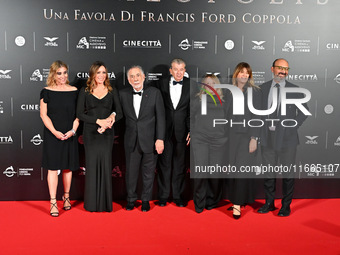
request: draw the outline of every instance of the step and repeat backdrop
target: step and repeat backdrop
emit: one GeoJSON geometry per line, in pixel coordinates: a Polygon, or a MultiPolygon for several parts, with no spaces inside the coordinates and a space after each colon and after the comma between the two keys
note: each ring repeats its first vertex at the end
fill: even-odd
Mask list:
{"type": "MultiPolygon", "coordinates": [[[[258,86],[273,77],[270,68],[274,59],[282,57],[288,60],[291,68],[287,80],[309,90],[312,96],[308,103],[311,114],[300,129],[300,144],[298,148],[297,163],[305,165],[317,165],[320,171],[301,172],[297,181],[295,198],[340,197],[340,181],[336,174],[340,161],[340,99],[340,38],[338,30],[340,22],[340,2],[333,0],[126,0],[94,1],[76,1],[2,0],[0,7],[0,200],[24,200],[47,199],[48,193],[45,170],[41,168],[41,161],[43,142],[43,126],[39,113],[39,94],[45,84],[50,64],[59,59],[69,64],[69,79],[73,85],[80,87],[86,82],[90,65],[97,60],[104,61],[108,67],[111,81],[119,89],[129,85],[125,77],[125,71],[132,65],[139,64],[145,69],[147,82],[154,82],[168,74],[169,62],[176,56],[187,61],[187,74],[194,80],[199,80],[206,72],[217,73],[223,83],[228,83],[234,68],[242,60],[252,65],[255,82],[258,86]]],[[[125,199],[124,175],[125,169],[123,146],[124,123],[117,123],[114,148],[112,177],[115,199],[125,199]]],[[[85,174],[84,153],[81,133],[79,143],[81,168],[74,175],[71,193],[72,198],[82,199],[85,174]]],[[[259,197],[263,196],[261,184],[259,180],[259,197]]],[[[190,196],[190,184],[188,187],[188,196],[190,196]]]]}

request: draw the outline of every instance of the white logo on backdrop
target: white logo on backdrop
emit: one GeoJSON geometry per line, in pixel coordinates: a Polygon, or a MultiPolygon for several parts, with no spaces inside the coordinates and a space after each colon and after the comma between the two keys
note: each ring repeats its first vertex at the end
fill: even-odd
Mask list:
{"type": "Polygon", "coordinates": [[[45,46],[50,47],[57,47],[58,45],[56,41],[56,40],[60,38],[58,37],[44,37],[45,41],[46,39],[47,41],[45,44],[45,46]]]}
{"type": "Polygon", "coordinates": [[[267,41],[252,41],[255,45],[251,48],[254,50],[265,50],[265,47],[262,45],[267,41]]]}
{"type": "Polygon", "coordinates": [[[189,44],[189,40],[188,39],[184,39],[178,46],[183,50],[187,50],[192,46],[189,44]]]}
{"type": "Polygon", "coordinates": [[[224,45],[227,50],[232,50],[233,49],[235,45],[233,41],[231,40],[227,40],[224,45]]]}
{"type": "Polygon", "coordinates": [[[25,38],[22,36],[17,36],[15,39],[15,44],[20,47],[24,46],[25,44],[25,38]]]}
{"type": "Polygon", "coordinates": [[[3,173],[4,174],[8,177],[13,177],[16,173],[14,170],[13,166],[11,166],[7,168],[3,173]]]}
{"type": "Polygon", "coordinates": [[[314,145],[318,144],[317,140],[315,139],[319,137],[317,136],[305,136],[307,139],[306,144],[309,144],[314,145]]]}
{"type": "Polygon", "coordinates": [[[13,70],[0,70],[0,79],[11,79],[11,76],[8,74],[13,70]]]}
{"type": "Polygon", "coordinates": [[[41,138],[40,134],[38,134],[34,136],[31,140],[32,143],[37,146],[41,144],[43,141],[41,138]]]}

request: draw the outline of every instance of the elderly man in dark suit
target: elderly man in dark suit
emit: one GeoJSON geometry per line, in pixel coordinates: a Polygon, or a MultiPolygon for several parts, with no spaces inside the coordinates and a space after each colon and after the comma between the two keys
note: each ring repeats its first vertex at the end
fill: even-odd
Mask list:
{"type": "Polygon", "coordinates": [[[186,144],[188,144],[190,140],[189,132],[190,120],[189,115],[190,117],[190,79],[185,77],[184,77],[186,65],[182,59],[177,58],[172,60],[169,69],[171,76],[165,78],[159,81],[157,85],[161,92],[163,97],[166,115],[166,133],[164,153],[159,158],[158,181],[158,188],[159,206],[165,206],[169,197],[171,188],[172,185],[172,196],[176,205],[183,208],[186,204],[182,196],[183,196],[186,172],[185,167],[185,158],[186,144]]]}
{"type": "MultiPolygon", "coordinates": [[[[295,165],[297,146],[299,144],[298,129],[307,117],[297,105],[291,104],[286,105],[286,115],[281,115],[281,106],[284,105],[281,101],[280,91],[284,88],[297,88],[299,87],[285,80],[289,70],[289,63],[284,59],[280,58],[275,60],[271,68],[273,75],[273,80],[267,82],[260,86],[262,91],[262,109],[270,109],[275,100],[279,107],[270,116],[266,116],[266,118],[279,120],[274,122],[266,121],[261,131],[262,160],[264,165],[277,166],[279,163],[285,166],[295,165]],[[289,119],[294,121],[295,127],[286,127],[280,124],[283,119],[289,119]],[[278,91],[275,95],[274,90],[278,91]]],[[[294,185],[294,172],[289,173],[282,173],[283,177],[282,184],[282,206],[278,214],[280,216],[289,216],[291,211],[290,206],[293,197],[294,185]]],[[[275,210],[274,204],[276,180],[275,173],[268,173],[264,181],[265,196],[266,202],[258,211],[258,213],[266,213],[275,210]]],[[[302,93],[287,93],[286,98],[300,100],[302,93]]],[[[307,104],[303,102],[303,106],[309,114],[307,104]]]]}
{"type": "Polygon", "coordinates": [[[126,210],[133,210],[137,196],[136,191],[139,173],[141,168],[142,174],[143,186],[141,198],[142,202],[142,211],[146,212],[150,210],[150,206],[149,201],[151,200],[157,156],[156,152],[160,155],[164,149],[165,127],[165,116],[164,105],[161,93],[157,88],[144,86],[145,74],[140,66],[133,66],[128,70],[127,75],[128,80],[131,86],[120,91],[120,98],[123,111],[125,116],[126,126],[124,141],[126,158],[126,172],[127,202],[126,210]]]}

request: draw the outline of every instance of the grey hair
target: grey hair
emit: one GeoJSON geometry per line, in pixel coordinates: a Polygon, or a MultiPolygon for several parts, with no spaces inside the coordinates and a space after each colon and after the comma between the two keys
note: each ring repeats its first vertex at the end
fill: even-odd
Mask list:
{"type": "Polygon", "coordinates": [[[170,68],[172,68],[172,64],[174,63],[178,64],[182,64],[186,65],[185,61],[183,59],[179,58],[176,58],[172,60],[170,64],[170,68]]]}
{"type": "Polygon", "coordinates": [[[127,76],[128,78],[129,71],[132,69],[136,68],[140,69],[140,70],[144,76],[145,74],[143,68],[139,65],[134,65],[130,67],[127,71],[127,76]]]}

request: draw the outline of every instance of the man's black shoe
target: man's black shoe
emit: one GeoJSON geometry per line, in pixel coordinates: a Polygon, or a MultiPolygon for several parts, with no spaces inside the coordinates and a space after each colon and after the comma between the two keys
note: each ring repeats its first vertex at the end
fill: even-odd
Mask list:
{"type": "Polygon", "coordinates": [[[290,208],[288,207],[289,208],[285,207],[287,208],[282,207],[279,212],[278,215],[278,216],[285,217],[289,216],[291,212],[290,208]]]}
{"type": "Polygon", "coordinates": [[[167,199],[159,199],[158,204],[158,205],[162,207],[166,206],[167,203],[167,199]]]}
{"type": "Polygon", "coordinates": [[[128,202],[126,206],[126,210],[129,211],[134,209],[135,203],[133,202],[128,202]]]}
{"type": "Polygon", "coordinates": [[[174,200],[174,203],[177,205],[175,206],[181,207],[185,207],[185,202],[181,199],[176,199],[178,200],[174,200]]]}
{"type": "Polygon", "coordinates": [[[264,205],[259,209],[258,210],[257,212],[263,214],[268,213],[270,211],[274,211],[275,209],[274,205],[272,204],[267,204],[267,203],[264,205]]]}
{"type": "Polygon", "coordinates": [[[141,207],[142,212],[146,212],[150,210],[150,206],[149,201],[142,201],[142,209],[141,207]]]}

